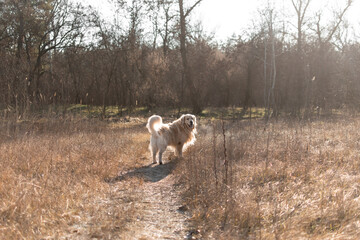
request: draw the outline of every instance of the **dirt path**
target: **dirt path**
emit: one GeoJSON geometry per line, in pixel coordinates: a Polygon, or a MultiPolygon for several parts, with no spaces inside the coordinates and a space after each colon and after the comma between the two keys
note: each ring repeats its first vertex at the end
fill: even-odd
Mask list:
{"type": "Polygon", "coordinates": [[[133,199],[133,203],[134,214],[131,221],[126,226],[126,231],[121,235],[125,238],[130,239],[185,239],[190,237],[186,213],[181,211],[182,207],[180,197],[181,187],[177,185],[175,177],[172,172],[176,164],[174,161],[160,165],[151,165],[131,171],[120,177],[119,181],[125,181],[129,178],[133,177],[142,178],[145,182],[139,188],[130,192],[133,199]]]}
{"type": "Polygon", "coordinates": [[[70,234],[65,237],[65,239],[142,239],[192,239],[192,234],[191,227],[188,220],[188,214],[182,205],[181,196],[182,186],[177,183],[176,176],[172,173],[176,165],[176,160],[172,160],[162,165],[153,164],[131,170],[107,181],[111,189],[110,193],[106,196],[97,200],[94,205],[98,206],[97,216],[102,216],[94,219],[94,214],[85,213],[84,221],[80,224],[74,225],[70,230],[70,234]]]}

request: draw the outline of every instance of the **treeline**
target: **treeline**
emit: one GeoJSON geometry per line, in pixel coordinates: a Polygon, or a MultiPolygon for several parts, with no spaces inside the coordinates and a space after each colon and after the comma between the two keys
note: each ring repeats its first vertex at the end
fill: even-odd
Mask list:
{"type": "Polygon", "coordinates": [[[265,107],[268,117],[277,115],[282,112],[296,116],[306,116],[317,111],[327,111],[335,108],[350,107],[356,109],[360,106],[360,43],[351,33],[352,28],[346,20],[346,13],[352,6],[352,0],[343,1],[343,5],[334,11],[333,18],[324,20],[325,12],[310,12],[312,0],[289,0],[289,12],[293,12],[291,18],[285,18],[277,6],[266,1],[252,27],[239,36],[228,39],[226,43],[220,44],[202,30],[201,23],[192,23],[191,14],[202,1],[165,0],[143,0],[113,1],[114,15],[112,20],[105,20],[94,9],[64,0],[1,0],[0,7],[0,107],[5,112],[16,113],[17,117],[24,117],[33,110],[50,104],[63,105],[79,103],[102,106],[104,113],[108,105],[131,110],[138,106],[155,107],[191,107],[194,113],[199,113],[205,107],[241,106],[245,110],[250,107],[265,107]]]}

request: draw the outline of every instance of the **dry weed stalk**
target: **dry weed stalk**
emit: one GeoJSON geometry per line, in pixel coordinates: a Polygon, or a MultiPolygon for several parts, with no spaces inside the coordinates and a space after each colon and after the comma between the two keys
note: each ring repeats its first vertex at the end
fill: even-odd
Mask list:
{"type": "MultiPolygon", "coordinates": [[[[250,125],[245,122],[226,122],[226,131],[224,121],[207,126],[199,126],[199,137],[191,160],[196,162],[196,176],[186,178],[190,187],[186,195],[190,200],[195,194],[197,199],[190,204],[196,213],[193,217],[206,237],[240,239],[244,238],[257,239],[314,239],[335,237],[344,238],[360,238],[360,222],[358,213],[360,209],[360,186],[358,182],[360,178],[360,152],[357,147],[359,145],[360,133],[357,129],[360,125],[360,118],[324,121],[318,120],[311,122],[284,121],[270,122],[271,127],[264,131],[264,121],[252,121],[250,125]],[[228,163],[228,171],[219,171],[219,162],[228,163]],[[221,133],[222,141],[216,141],[216,132],[221,133]],[[203,150],[199,155],[198,147],[203,150]],[[197,174],[206,171],[206,175],[197,174]],[[225,154],[217,154],[225,150],[225,154]],[[218,177],[225,181],[217,181],[218,177]]],[[[187,168],[183,168],[183,174],[188,175],[187,168]]]]}

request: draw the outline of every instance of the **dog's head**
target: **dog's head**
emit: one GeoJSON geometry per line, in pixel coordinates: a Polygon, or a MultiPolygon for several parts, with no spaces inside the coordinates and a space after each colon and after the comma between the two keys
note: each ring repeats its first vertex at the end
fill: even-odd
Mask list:
{"type": "Polygon", "coordinates": [[[196,128],[196,117],[193,115],[190,114],[186,114],[181,116],[181,120],[182,124],[183,124],[187,127],[193,130],[196,128]]]}

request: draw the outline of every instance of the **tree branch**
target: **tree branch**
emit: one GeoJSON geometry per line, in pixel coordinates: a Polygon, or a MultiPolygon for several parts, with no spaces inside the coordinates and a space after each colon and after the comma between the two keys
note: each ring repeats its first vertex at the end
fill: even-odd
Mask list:
{"type": "Polygon", "coordinates": [[[202,0],[198,0],[194,5],[187,10],[184,16],[186,18],[196,6],[202,2],[202,0]]]}
{"type": "Polygon", "coordinates": [[[338,22],[335,25],[328,36],[326,40],[326,42],[329,42],[333,36],[336,31],[343,20],[343,18],[345,14],[352,4],[353,2],[353,0],[348,0],[346,7],[344,9],[339,16],[338,22]]]}

